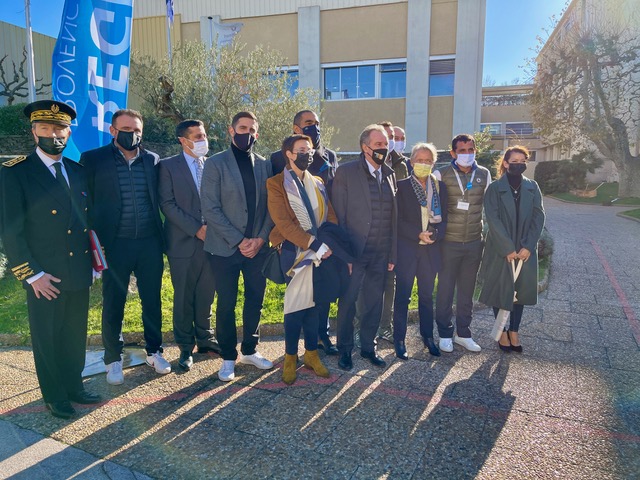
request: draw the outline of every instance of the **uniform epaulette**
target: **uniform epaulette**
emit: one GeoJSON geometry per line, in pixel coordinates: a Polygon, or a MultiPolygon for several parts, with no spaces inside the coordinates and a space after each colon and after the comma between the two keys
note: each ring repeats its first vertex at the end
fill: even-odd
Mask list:
{"type": "Polygon", "coordinates": [[[1,164],[5,167],[11,167],[27,159],[27,157],[25,156],[19,156],[4,162],[1,164]]]}

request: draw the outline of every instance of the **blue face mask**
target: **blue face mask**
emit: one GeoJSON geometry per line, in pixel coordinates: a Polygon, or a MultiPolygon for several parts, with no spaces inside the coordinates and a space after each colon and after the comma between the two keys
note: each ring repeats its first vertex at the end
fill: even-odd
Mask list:
{"type": "Polygon", "coordinates": [[[302,129],[303,134],[311,138],[314,149],[317,149],[320,144],[321,135],[319,125],[313,124],[315,125],[309,125],[303,128],[302,129]]]}

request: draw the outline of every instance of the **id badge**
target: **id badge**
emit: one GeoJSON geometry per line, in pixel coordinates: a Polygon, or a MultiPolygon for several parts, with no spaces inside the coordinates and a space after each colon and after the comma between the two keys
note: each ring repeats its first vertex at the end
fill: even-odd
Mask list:
{"type": "Polygon", "coordinates": [[[462,200],[458,200],[457,207],[457,209],[462,210],[469,210],[470,204],[469,202],[466,202],[462,200]]]}

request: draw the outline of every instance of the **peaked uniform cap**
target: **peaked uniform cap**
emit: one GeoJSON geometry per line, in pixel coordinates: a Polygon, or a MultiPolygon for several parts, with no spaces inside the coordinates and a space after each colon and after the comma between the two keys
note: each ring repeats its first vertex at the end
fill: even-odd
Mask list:
{"type": "Polygon", "coordinates": [[[66,126],[70,126],[72,120],[76,118],[76,111],[70,106],[64,103],[53,100],[40,100],[29,104],[23,110],[24,114],[29,118],[30,122],[43,122],[56,124],[66,126]]]}

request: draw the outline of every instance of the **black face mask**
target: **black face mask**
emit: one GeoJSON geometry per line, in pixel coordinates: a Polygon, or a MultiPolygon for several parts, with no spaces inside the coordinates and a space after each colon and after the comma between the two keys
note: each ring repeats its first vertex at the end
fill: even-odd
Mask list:
{"type": "Polygon", "coordinates": [[[38,136],[38,142],[37,144],[40,149],[47,154],[56,156],[61,154],[64,149],[65,149],[67,141],[65,138],[61,138],[45,137],[38,136]]]}
{"type": "Polygon", "coordinates": [[[384,163],[387,158],[389,151],[389,150],[385,148],[383,149],[372,149],[371,157],[376,164],[380,165],[384,164],[384,163]]]}
{"type": "Polygon", "coordinates": [[[321,138],[320,129],[318,125],[309,125],[302,129],[303,134],[311,138],[312,142],[314,148],[317,149],[320,144],[320,140],[321,138]]]}
{"type": "Polygon", "coordinates": [[[240,134],[235,132],[233,139],[236,146],[239,149],[246,152],[251,150],[256,140],[255,136],[250,133],[244,133],[240,134]]]}
{"type": "Polygon", "coordinates": [[[117,143],[123,148],[128,151],[132,151],[136,150],[139,146],[141,142],[141,135],[135,132],[118,131],[116,139],[117,143]]]}
{"type": "Polygon", "coordinates": [[[310,151],[306,153],[297,153],[294,162],[295,166],[299,169],[303,171],[307,170],[307,169],[311,164],[313,160],[313,156],[312,156],[310,151]]]}
{"type": "Polygon", "coordinates": [[[512,175],[521,175],[525,172],[526,168],[526,164],[522,163],[510,163],[508,167],[508,173],[512,175]]]}

